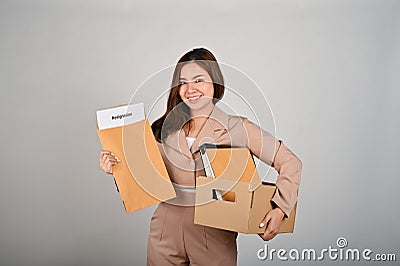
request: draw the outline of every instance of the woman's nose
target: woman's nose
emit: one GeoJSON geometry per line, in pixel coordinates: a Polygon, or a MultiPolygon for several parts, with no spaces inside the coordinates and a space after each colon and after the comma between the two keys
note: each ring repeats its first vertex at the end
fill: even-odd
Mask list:
{"type": "Polygon", "coordinates": [[[196,90],[196,86],[194,82],[188,82],[188,86],[187,89],[189,93],[197,91],[196,90]]]}

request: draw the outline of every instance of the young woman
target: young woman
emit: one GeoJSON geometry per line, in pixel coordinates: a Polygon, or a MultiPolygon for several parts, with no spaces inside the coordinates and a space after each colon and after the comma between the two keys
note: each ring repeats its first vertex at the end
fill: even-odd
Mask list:
{"type": "MultiPolygon", "coordinates": [[[[160,151],[177,194],[176,198],[159,204],[152,217],[148,241],[147,260],[147,265],[236,265],[237,259],[237,248],[236,243],[237,233],[229,231],[194,224],[194,211],[195,177],[204,174],[199,152],[199,146],[204,143],[248,147],[253,154],[266,163],[274,167],[279,174],[276,185],[277,189],[271,201],[274,208],[266,214],[264,220],[260,222],[260,227],[266,227],[264,234],[259,235],[265,240],[269,240],[276,236],[283,218],[289,215],[296,202],[302,165],[300,160],[280,141],[244,117],[227,114],[215,105],[224,96],[224,80],[217,61],[211,52],[203,48],[198,48],[190,51],[181,57],[175,68],[165,114],[152,124],[152,130],[157,140],[160,151]]],[[[114,157],[110,151],[100,151],[100,167],[107,173],[112,173],[112,166],[116,164],[118,159],[114,157]]]]}

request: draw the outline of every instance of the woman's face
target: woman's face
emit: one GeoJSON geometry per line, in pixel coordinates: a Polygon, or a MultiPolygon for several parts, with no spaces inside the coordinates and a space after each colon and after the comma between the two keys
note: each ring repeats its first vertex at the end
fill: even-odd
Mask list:
{"type": "Polygon", "coordinates": [[[214,92],[214,87],[210,75],[201,67],[196,63],[192,62],[186,64],[182,67],[179,82],[180,82],[179,93],[180,96],[185,103],[192,110],[199,110],[214,103],[212,103],[214,92]]]}

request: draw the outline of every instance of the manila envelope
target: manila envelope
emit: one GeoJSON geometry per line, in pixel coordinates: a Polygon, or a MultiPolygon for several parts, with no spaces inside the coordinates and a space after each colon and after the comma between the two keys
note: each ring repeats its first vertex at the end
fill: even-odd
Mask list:
{"type": "Polygon", "coordinates": [[[103,150],[109,150],[120,159],[120,162],[113,166],[113,175],[127,214],[133,212],[172,198],[176,197],[175,191],[169,177],[150,125],[144,114],[144,106],[141,102],[140,104],[126,105],[111,108],[97,111],[97,132],[102,145],[103,150]]]}

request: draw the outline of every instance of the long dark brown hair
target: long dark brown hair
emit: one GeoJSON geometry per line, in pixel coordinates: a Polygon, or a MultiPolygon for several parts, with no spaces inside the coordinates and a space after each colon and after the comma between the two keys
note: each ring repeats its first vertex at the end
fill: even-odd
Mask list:
{"type": "Polygon", "coordinates": [[[172,79],[171,86],[168,98],[166,111],[163,116],[162,116],[153,123],[151,127],[154,135],[158,142],[162,142],[169,134],[182,128],[186,123],[190,121],[190,108],[185,104],[183,102],[179,94],[179,90],[180,86],[179,81],[182,67],[187,63],[194,62],[204,69],[210,76],[212,80],[214,88],[213,104],[222,99],[225,90],[223,77],[217,61],[213,54],[208,50],[204,48],[195,48],[182,56],[176,64],[172,79]]]}

